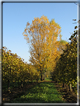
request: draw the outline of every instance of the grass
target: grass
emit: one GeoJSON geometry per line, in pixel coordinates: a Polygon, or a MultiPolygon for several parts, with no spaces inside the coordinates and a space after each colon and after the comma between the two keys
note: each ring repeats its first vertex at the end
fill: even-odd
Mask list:
{"type": "Polygon", "coordinates": [[[50,78],[45,78],[45,81],[52,81],[52,79],[50,78]]]}
{"type": "Polygon", "coordinates": [[[27,90],[26,91],[26,92],[18,94],[12,101],[9,102],[13,103],[64,103],[66,102],[62,100],[62,96],[60,95],[55,87],[54,83],[48,82],[43,82],[39,83],[33,87],[27,90]]]}
{"type": "Polygon", "coordinates": [[[75,93],[73,92],[69,92],[67,87],[66,84],[64,88],[62,87],[62,83],[56,83],[56,82],[51,80],[51,78],[45,78],[45,80],[41,81],[39,80],[38,84],[35,80],[33,82],[29,81],[27,83],[27,80],[24,84],[23,88],[21,87],[20,86],[21,86],[21,82],[19,82],[19,86],[18,87],[18,83],[17,80],[14,84],[15,86],[14,88],[13,83],[10,83],[11,93],[7,91],[7,85],[6,81],[4,84],[3,82],[3,103],[76,103],[77,101],[77,96],[73,94],[75,93]]]}

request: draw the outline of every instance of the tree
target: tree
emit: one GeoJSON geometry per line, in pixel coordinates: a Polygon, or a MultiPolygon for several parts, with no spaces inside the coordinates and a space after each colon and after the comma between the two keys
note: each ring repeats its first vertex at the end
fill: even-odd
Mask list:
{"type": "Polygon", "coordinates": [[[5,85],[7,88],[10,94],[11,92],[11,85],[13,85],[13,88],[16,84],[17,81],[18,83],[18,88],[19,86],[19,80],[21,83],[20,87],[23,87],[24,85],[25,79],[27,81],[28,80],[33,81],[34,80],[38,81],[39,80],[39,76],[40,74],[37,70],[33,65],[30,65],[26,63],[23,62],[25,61],[21,58],[15,53],[16,54],[12,53],[11,54],[11,50],[7,50],[7,48],[5,47],[3,47],[3,57],[2,64],[2,68],[3,72],[2,70],[3,80],[3,87],[5,85]]]}
{"type": "Polygon", "coordinates": [[[58,50],[60,53],[61,55],[62,53],[64,52],[62,51],[66,49],[66,45],[68,42],[64,40],[60,39],[59,43],[59,47],[58,50]]]}
{"type": "Polygon", "coordinates": [[[62,54],[61,54],[59,59],[57,63],[55,69],[55,73],[54,71],[53,76],[54,80],[56,80],[58,82],[62,82],[63,83],[63,87],[64,87],[64,83],[68,84],[70,89],[71,90],[72,90],[72,86],[75,86],[76,89],[77,75],[77,31],[74,31],[74,32],[69,39],[72,40],[70,42],[66,44],[65,49],[65,51],[64,49],[62,54]]]}
{"type": "Polygon", "coordinates": [[[49,19],[48,21],[47,17],[43,16],[40,18],[34,18],[34,21],[33,19],[31,26],[29,22],[28,21],[25,29],[23,33],[23,36],[25,36],[25,38],[27,41],[27,43],[30,43],[30,55],[31,53],[30,61],[32,64],[37,65],[38,68],[40,72],[41,76],[41,81],[42,79],[42,75],[43,75],[45,71],[44,69],[46,68],[52,70],[54,68],[55,64],[55,60],[57,57],[58,55],[59,57],[59,53],[57,49],[59,46],[58,38],[61,34],[60,35],[61,29],[61,27],[53,20],[52,19],[49,23],[49,19]]]}

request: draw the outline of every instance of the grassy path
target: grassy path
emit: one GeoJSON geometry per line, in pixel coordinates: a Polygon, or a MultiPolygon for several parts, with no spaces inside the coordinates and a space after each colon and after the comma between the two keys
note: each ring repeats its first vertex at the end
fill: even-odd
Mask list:
{"type": "Polygon", "coordinates": [[[9,102],[13,103],[65,103],[65,102],[62,98],[62,97],[58,92],[54,84],[55,83],[47,82],[42,82],[38,84],[31,88],[27,90],[26,91],[26,92],[18,94],[12,101],[9,102]]]}

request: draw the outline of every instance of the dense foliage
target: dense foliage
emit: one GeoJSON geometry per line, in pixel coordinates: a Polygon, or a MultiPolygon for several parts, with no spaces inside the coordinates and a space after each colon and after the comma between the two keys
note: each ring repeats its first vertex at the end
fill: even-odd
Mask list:
{"type": "Polygon", "coordinates": [[[53,76],[53,80],[56,80],[58,82],[62,82],[64,87],[64,83],[65,83],[70,86],[70,90],[72,90],[73,87],[73,89],[76,88],[77,90],[77,84],[76,86],[77,82],[77,31],[74,31],[74,34],[68,39],[71,40],[70,43],[66,44],[66,49],[62,51],[64,52],[61,54],[59,59],[56,65],[55,70],[53,73],[52,78],[53,76]]]}
{"type": "Polygon", "coordinates": [[[21,82],[22,85],[20,86],[23,86],[23,82],[25,82],[26,80],[29,81],[27,80],[31,81],[35,80],[38,81],[39,79],[39,73],[35,67],[29,64],[23,62],[23,58],[22,60],[17,54],[10,53],[12,52],[9,50],[8,51],[6,47],[3,47],[3,53],[2,68],[3,81],[3,85],[4,83],[7,84],[8,89],[10,87],[10,83],[15,82],[21,82]]]}
{"type": "Polygon", "coordinates": [[[73,35],[71,35],[70,39],[70,43],[67,42],[61,39],[61,33],[60,35],[61,30],[60,26],[53,20],[49,21],[45,16],[40,17],[42,18],[34,18],[31,25],[30,24],[29,22],[28,22],[23,34],[28,43],[30,43],[30,55],[31,53],[30,62],[33,64],[29,64],[25,63],[23,59],[18,56],[18,55],[13,53],[5,47],[3,47],[2,69],[3,79],[3,83],[6,82],[8,88],[10,87],[10,83],[13,82],[21,82],[21,86],[23,87],[25,81],[29,81],[33,82],[33,80],[34,80],[38,81],[41,76],[41,81],[47,77],[49,76],[50,72],[52,73],[51,75],[53,80],[57,82],[63,83],[63,87],[65,83],[70,86],[70,90],[74,89],[75,87],[77,90],[76,82],[77,84],[77,31],[74,31],[73,35]],[[58,40],[58,37],[60,37],[60,40],[58,40]]]}

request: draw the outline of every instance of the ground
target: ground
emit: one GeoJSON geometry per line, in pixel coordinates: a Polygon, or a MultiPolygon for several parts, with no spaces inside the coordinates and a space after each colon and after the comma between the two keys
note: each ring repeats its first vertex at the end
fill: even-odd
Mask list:
{"type": "MultiPolygon", "coordinates": [[[[19,96],[26,94],[24,93],[30,90],[28,89],[32,89],[37,85],[41,83],[43,82],[40,81],[37,83],[38,82],[31,83],[27,85],[24,85],[24,88],[20,88],[19,86],[19,88],[17,87],[12,89],[10,93],[7,91],[3,92],[3,103],[7,103],[5,102],[9,103],[8,102],[12,103],[12,100],[16,99],[14,98],[19,98],[19,96]]],[[[66,85],[63,89],[62,84],[59,84],[54,81],[42,81],[44,82],[42,83],[48,82],[50,83],[48,84],[53,83],[55,85],[56,89],[62,97],[63,98],[61,99],[67,103],[77,103],[77,96],[74,92],[70,92],[67,87],[66,85]]],[[[36,89],[36,88],[35,87],[35,89],[36,89]]],[[[36,91],[35,90],[35,92],[36,92],[36,91]]],[[[39,102],[38,101],[38,103],[39,103],[39,102]]]]}

